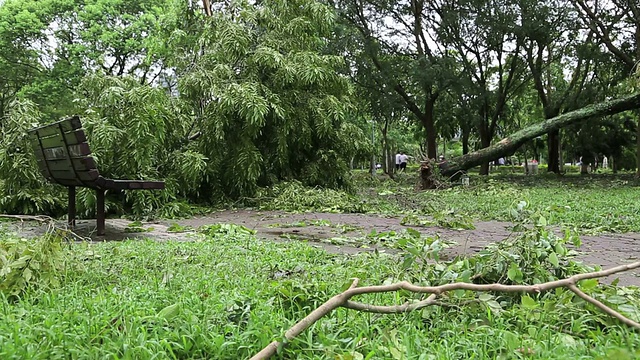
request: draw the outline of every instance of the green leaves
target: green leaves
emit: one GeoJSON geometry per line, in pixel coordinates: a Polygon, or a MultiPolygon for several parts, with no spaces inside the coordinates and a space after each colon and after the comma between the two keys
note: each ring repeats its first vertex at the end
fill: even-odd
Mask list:
{"type": "Polygon", "coordinates": [[[521,271],[516,263],[511,263],[511,264],[507,273],[508,278],[515,283],[521,283],[523,279],[523,275],[521,271]]]}
{"type": "Polygon", "coordinates": [[[555,252],[551,252],[549,255],[548,259],[551,264],[555,267],[559,267],[559,260],[557,255],[555,252]]]}
{"type": "Polygon", "coordinates": [[[54,286],[58,284],[58,273],[64,264],[64,259],[61,246],[61,237],[53,234],[48,234],[30,240],[11,236],[3,231],[0,235],[0,292],[9,297],[15,297],[23,295],[28,289],[54,286]]]}

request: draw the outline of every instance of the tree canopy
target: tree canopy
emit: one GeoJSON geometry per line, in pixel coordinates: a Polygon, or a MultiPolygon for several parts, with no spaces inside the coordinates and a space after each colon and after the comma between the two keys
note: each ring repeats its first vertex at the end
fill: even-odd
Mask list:
{"type": "MultiPolygon", "coordinates": [[[[373,166],[380,161],[388,173],[393,172],[393,153],[404,150],[419,158],[461,155],[488,148],[527,126],[544,127],[543,122],[592,104],[626,96],[637,90],[637,63],[640,59],[640,13],[634,1],[554,0],[544,3],[527,0],[476,1],[462,0],[388,2],[381,0],[288,1],[284,0],[217,2],[90,0],[7,0],[0,4],[0,120],[6,138],[0,156],[0,166],[8,172],[23,160],[33,165],[23,133],[30,127],[80,113],[101,168],[108,176],[165,179],[168,188],[159,194],[129,193],[124,202],[139,214],[166,210],[169,202],[186,199],[205,202],[252,197],[260,189],[288,179],[311,185],[349,188],[349,169],[355,166],[373,166]]],[[[549,164],[549,171],[560,172],[563,163],[582,157],[593,159],[606,155],[632,168],[623,158],[640,138],[637,113],[617,115],[604,111],[587,122],[562,123],[497,153],[488,150],[473,162],[485,175],[494,156],[526,155],[529,148],[549,164]],[[540,152],[541,136],[546,140],[546,152],[540,152]]],[[[6,211],[56,211],[64,195],[38,177],[33,167],[3,177],[1,206],[6,211]],[[18,206],[18,199],[27,199],[28,206],[18,206]]],[[[88,192],[79,194],[85,210],[92,209],[93,195],[88,192]]]]}

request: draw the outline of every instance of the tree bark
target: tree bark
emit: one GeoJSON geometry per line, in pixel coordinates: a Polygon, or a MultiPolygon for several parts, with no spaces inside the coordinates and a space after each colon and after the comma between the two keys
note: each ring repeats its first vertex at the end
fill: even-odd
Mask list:
{"type": "Polygon", "coordinates": [[[425,110],[422,117],[420,119],[425,130],[426,134],[426,139],[427,155],[429,159],[436,159],[437,153],[437,133],[435,128],[434,113],[434,107],[437,96],[430,95],[425,103],[425,110]]]}
{"type": "Polygon", "coordinates": [[[469,153],[469,143],[470,131],[470,127],[466,126],[462,128],[462,154],[465,155],[469,153]]]}
{"type": "Polygon", "coordinates": [[[637,115],[636,136],[636,177],[640,177],[640,112],[637,112],[636,117],[637,115]]]}
{"type": "Polygon", "coordinates": [[[202,0],[204,11],[207,16],[212,16],[211,9],[210,1],[208,0],[202,0]]]}
{"type": "MultiPolygon", "coordinates": [[[[636,8],[630,0],[629,6],[630,4],[632,11],[636,18],[635,40],[636,44],[636,61],[640,61],[640,10],[637,6],[636,8]]],[[[640,177],[640,111],[636,111],[637,120],[636,133],[636,141],[637,139],[636,148],[636,177],[640,177]]],[[[638,64],[634,63],[633,66],[638,66],[638,64]]],[[[640,74],[640,70],[636,73],[640,74]]]]}
{"type": "MultiPolygon", "coordinates": [[[[479,134],[481,146],[481,148],[486,148],[490,147],[491,143],[492,134],[490,130],[488,125],[488,121],[486,118],[487,114],[485,108],[485,112],[483,121],[478,127],[479,134]]],[[[489,175],[489,162],[493,158],[486,158],[481,164],[481,169],[480,167],[479,175],[489,175]]]]}
{"type": "Polygon", "coordinates": [[[530,126],[519,131],[505,138],[491,146],[450,160],[440,166],[442,175],[449,177],[462,170],[466,170],[482,164],[491,159],[502,157],[510,156],[527,141],[544,134],[591,118],[608,115],[616,114],[621,112],[640,108],[640,92],[636,94],[621,98],[590,105],[577,110],[565,113],[561,115],[530,126]]]}
{"type": "Polygon", "coordinates": [[[383,156],[384,160],[382,163],[384,173],[387,174],[391,173],[391,169],[389,161],[389,154],[390,152],[388,138],[388,133],[389,121],[388,117],[385,117],[384,124],[382,131],[382,140],[383,156]]]}
{"type": "Polygon", "coordinates": [[[547,143],[548,149],[548,167],[547,171],[549,172],[560,173],[559,158],[560,153],[559,152],[559,146],[560,138],[559,129],[554,130],[548,133],[547,143]]]}

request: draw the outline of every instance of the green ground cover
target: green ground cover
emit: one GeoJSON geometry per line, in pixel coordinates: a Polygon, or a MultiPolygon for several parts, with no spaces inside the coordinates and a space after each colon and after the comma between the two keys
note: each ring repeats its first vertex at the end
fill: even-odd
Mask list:
{"type": "MultiPolygon", "coordinates": [[[[106,243],[62,243],[56,238],[21,240],[6,232],[0,233],[0,359],[241,359],[250,357],[323,302],[345,289],[356,276],[362,286],[384,284],[405,280],[426,286],[459,281],[482,283],[532,284],[590,270],[572,260],[569,243],[579,241],[572,234],[560,239],[542,225],[533,227],[511,242],[493,246],[468,260],[436,261],[443,244],[413,232],[399,233],[394,241],[401,254],[394,256],[376,253],[353,255],[329,254],[304,242],[275,243],[258,239],[249,229],[229,224],[200,228],[198,237],[189,242],[132,240],[106,243]]],[[[563,288],[538,295],[453,291],[440,299],[447,305],[430,307],[407,314],[383,315],[339,309],[322,319],[281,351],[279,359],[632,359],[640,357],[640,334],[617,322],[563,288]]],[[[523,224],[541,224],[540,215],[556,224],[571,223],[585,229],[599,229],[590,223],[611,227],[605,216],[627,215],[632,220],[636,189],[633,180],[606,178],[566,182],[544,177],[474,179],[472,187],[420,193],[410,200],[413,179],[406,177],[396,182],[358,179],[357,193],[302,189],[291,183],[262,200],[261,207],[294,211],[321,210],[416,214],[458,213],[471,218],[512,219],[523,224]],[[510,205],[524,198],[530,205],[518,210],[510,205]]],[[[582,281],[582,290],[636,321],[640,320],[640,290],[599,284],[595,281],[582,281]]],[[[419,300],[419,296],[406,292],[360,296],[357,301],[389,305],[419,300]]]]}

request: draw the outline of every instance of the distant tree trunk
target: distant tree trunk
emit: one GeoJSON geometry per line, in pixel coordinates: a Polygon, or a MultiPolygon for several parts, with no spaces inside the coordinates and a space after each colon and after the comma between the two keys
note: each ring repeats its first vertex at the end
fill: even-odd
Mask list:
{"type": "MultiPolygon", "coordinates": [[[[487,125],[488,121],[485,119],[482,124],[478,126],[481,148],[488,148],[491,144],[491,139],[492,135],[489,130],[487,125]]],[[[489,163],[493,158],[487,158],[480,164],[481,166],[479,174],[482,175],[489,175],[489,163]]]]}
{"type": "Polygon", "coordinates": [[[590,105],[580,109],[565,113],[554,118],[546,120],[523,129],[505,138],[491,146],[450,160],[440,166],[442,175],[447,176],[451,176],[461,170],[465,170],[485,163],[492,159],[508,156],[512,154],[526,142],[536,137],[561,128],[592,118],[616,114],[625,111],[640,108],[640,92],[629,96],[599,103],[590,105]]]}
{"type": "Polygon", "coordinates": [[[469,147],[470,127],[464,126],[466,127],[462,127],[462,154],[465,155],[469,153],[469,147]]]}
{"type": "Polygon", "coordinates": [[[618,168],[616,159],[617,158],[612,155],[611,155],[609,160],[611,168],[613,173],[616,174],[618,173],[618,168]]]}
{"type": "Polygon", "coordinates": [[[636,177],[640,177],[640,112],[636,112],[637,121],[636,130],[636,177]]]}
{"type": "Polygon", "coordinates": [[[548,149],[548,172],[560,173],[559,159],[560,153],[560,138],[559,129],[548,133],[547,143],[548,149]]]}
{"type": "Polygon", "coordinates": [[[425,105],[425,110],[423,115],[420,119],[425,130],[426,134],[426,141],[427,155],[429,159],[435,159],[437,156],[437,133],[435,128],[434,113],[434,107],[437,96],[431,96],[427,98],[425,105]]]}
{"type": "Polygon", "coordinates": [[[390,150],[388,140],[388,135],[389,119],[385,116],[384,125],[382,131],[382,139],[383,157],[384,161],[382,163],[384,173],[389,174],[391,171],[389,164],[389,154],[390,150]]]}
{"type": "Polygon", "coordinates": [[[446,156],[446,148],[447,142],[446,138],[443,138],[443,142],[442,153],[440,153],[444,156],[446,156]]]}
{"type": "MultiPolygon", "coordinates": [[[[637,142],[636,155],[636,177],[640,177],[640,111],[636,111],[637,122],[636,135],[637,142]]],[[[640,61],[640,16],[636,15],[637,19],[636,20],[635,38],[636,52],[636,61],[640,61]]],[[[637,13],[639,9],[636,7],[632,7],[637,13]]],[[[630,1],[629,6],[634,6],[630,1]]],[[[638,66],[638,64],[634,64],[633,66],[638,66]]],[[[640,71],[636,70],[639,75],[640,71]]]]}
{"type": "Polygon", "coordinates": [[[560,173],[564,172],[564,156],[562,146],[562,132],[559,133],[558,146],[559,168],[560,173]]]}
{"type": "Polygon", "coordinates": [[[202,0],[204,11],[207,16],[212,16],[210,2],[209,0],[202,0]]]}

